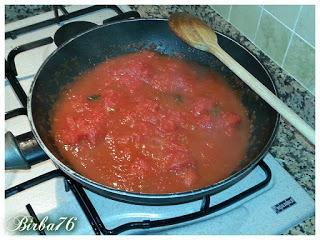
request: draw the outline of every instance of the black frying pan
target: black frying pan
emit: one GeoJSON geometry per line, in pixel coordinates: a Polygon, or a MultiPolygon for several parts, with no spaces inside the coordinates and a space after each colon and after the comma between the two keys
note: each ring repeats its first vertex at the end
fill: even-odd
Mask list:
{"type": "MultiPolygon", "coordinates": [[[[123,21],[96,27],[68,41],[51,54],[43,64],[36,75],[32,85],[28,105],[28,114],[35,137],[44,151],[63,172],[87,188],[101,195],[118,200],[139,204],[157,205],[174,204],[200,199],[207,194],[212,194],[227,188],[241,179],[251,171],[266,153],[274,138],[279,118],[278,114],[253,92],[215,57],[207,53],[191,48],[175,36],[169,29],[167,20],[157,19],[138,19],[123,21]],[[50,133],[51,126],[50,119],[50,111],[57,98],[60,91],[67,84],[73,81],[77,75],[94,67],[94,65],[113,57],[128,53],[135,52],[145,48],[150,49],[172,56],[178,56],[198,63],[207,66],[223,75],[230,86],[240,94],[243,103],[247,109],[253,126],[252,134],[245,159],[243,159],[241,167],[235,170],[231,176],[224,180],[207,187],[187,192],[168,194],[144,194],[128,192],[114,189],[95,182],[72,170],[60,154],[50,133]]],[[[269,74],[260,62],[247,50],[236,42],[220,33],[217,33],[220,46],[275,94],[275,87],[269,74]]]]}

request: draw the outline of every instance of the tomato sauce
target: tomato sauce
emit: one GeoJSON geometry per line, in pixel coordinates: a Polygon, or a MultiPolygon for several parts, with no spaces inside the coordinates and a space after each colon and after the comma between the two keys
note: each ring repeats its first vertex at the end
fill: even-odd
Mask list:
{"type": "Polygon", "coordinates": [[[53,137],[60,152],[71,168],[83,175],[97,182],[113,188],[127,191],[145,193],[166,193],[181,192],[209,186],[227,177],[240,166],[240,161],[244,158],[250,134],[250,124],[246,110],[233,90],[225,84],[221,76],[203,67],[179,59],[166,56],[150,51],[143,51],[118,57],[104,62],[80,76],[61,93],[52,113],[53,137]]]}

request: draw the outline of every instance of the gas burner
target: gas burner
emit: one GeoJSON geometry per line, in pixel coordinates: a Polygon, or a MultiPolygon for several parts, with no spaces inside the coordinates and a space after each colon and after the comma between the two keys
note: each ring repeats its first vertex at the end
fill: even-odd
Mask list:
{"type": "Polygon", "coordinates": [[[64,25],[59,28],[55,33],[54,36],[54,40],[55,44],[59,47],[60,46],[64,43],[68,41],[73,38],[79,34],[84,32],[97,26],[99,26],[96,24],[91,22],[85,21],[75,21],[77,22],[72,22],[64,25]]]}

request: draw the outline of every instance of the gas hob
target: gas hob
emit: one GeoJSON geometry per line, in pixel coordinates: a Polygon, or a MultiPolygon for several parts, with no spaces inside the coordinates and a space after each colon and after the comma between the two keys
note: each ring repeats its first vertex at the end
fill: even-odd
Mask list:
{"type": "MultiPolygon", "coordinates": [[[[74,217],[75,227],[70,231],[64,228],[57,231],[46,230],[42,231],[14,231],[8,226],[7,234],[126,234],[278,234],[285,233],[289,228],[314,215],[314,201],[280,165],[272,155],[267,154],[257,167],[246,177],[231,187],[219,193],[194,202],[169,206],[151,206],[135,205],[111,200],[84,189],[63,174],[50,160],[39,163],[26,170],[6,170],[5,175],[6,198],[5,203],[5,219],[9,222],[18,217],[31,215],[41,221],[47,217],[52,222],[57,222],[62,217],[74,217]]],[[[17,35],[15,39],[6,39],[5,51],[6,57],[16,47],[46,38],[53,37],[56,31],[64,24],[76,21],[85,21],[102,24],[104,20],[117,15],[117,12],[109,8],[103,8],[73,18],[26,33],[17,35]]],[[[15,57],[16,77],[27,95],[35,74],[43,62],[57,46],[49,41],[42,46],[25,51],[15,57]]],[[[6,120],[5,131],[11,131],[15,136],[31,131],[27,117],[22,115],[6,120]]],[[[6,33],[13,30],[52,18],[52,11],[6,25],[6,33]]],[[[24,107],[6,79],[5,92],[5,112],[24,107]]],[[[70,6],[65,8],[69,13],[83,9],[89,6],[70,6]]],[[[129,6],[118,6],[124,12],[130,11],[129,6]]]]}

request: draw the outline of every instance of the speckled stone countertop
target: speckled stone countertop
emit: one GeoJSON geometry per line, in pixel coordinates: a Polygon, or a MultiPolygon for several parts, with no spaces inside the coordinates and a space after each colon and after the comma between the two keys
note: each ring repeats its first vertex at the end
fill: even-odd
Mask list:
{"type": "MultiPolygon", "coordinates": [[[[149,6],[130,6],[136,10],[145,18],[167,18],[172,12],[188,12],[201,18],[217,31],[221,32],[235,40],[248,49],[259,59],[268,70],[275,82],[280,98],[314,128],[315,124],[315,98],[283,70],[247,39],[235,28],[229,23],[217,14],[214,10],[207,6],[195,6],[191,5],[185,6],[179,6],[151,5],[149,6]]],[[[281,119],[279,128],[274,142],[270,150],[271,153],[279,162],[295,179],[309,194],[313,199],[315,196],[315,150],[314,146],[308,143],[301,134],[296,131],[293,127],[281,119]]],[[[6,23],[32,15],[35,15],[49,10],[46,6],[16,10],[14,6],[6,6],[6,23]]],[[[314,216],[289,230],[287,234],[295,235],[300,234],[306,235],[315,234],[314,216]]]]}
{"type": "MultiPolygon", "coordinates": [[[[208,6],[172,6],[159,5],[155,6],[130,6],[135,10],[139,12],[143,18],[167,18],[172,12],[188,12],[201,18],[218,31],[221,32],[235,40],[250,50],[267,68],[275,82],[280,98],[286,103],[307,122],[314,127],[315,121],[315,101],[314,96],[307,91],[252,43],[239,33],[240,32],[208,6]]],[[[313,199],[315,195],[315,150],[314,146],[308,143],[301,134],[296,131],[293,127],[281,119],[280,124],[276,138],[270,150],[271,153],[280,163],[310,195],[313,199]]],[[[315,234],[314,217],[296,226],[289,230],[288,234],[315,234]]]]}

